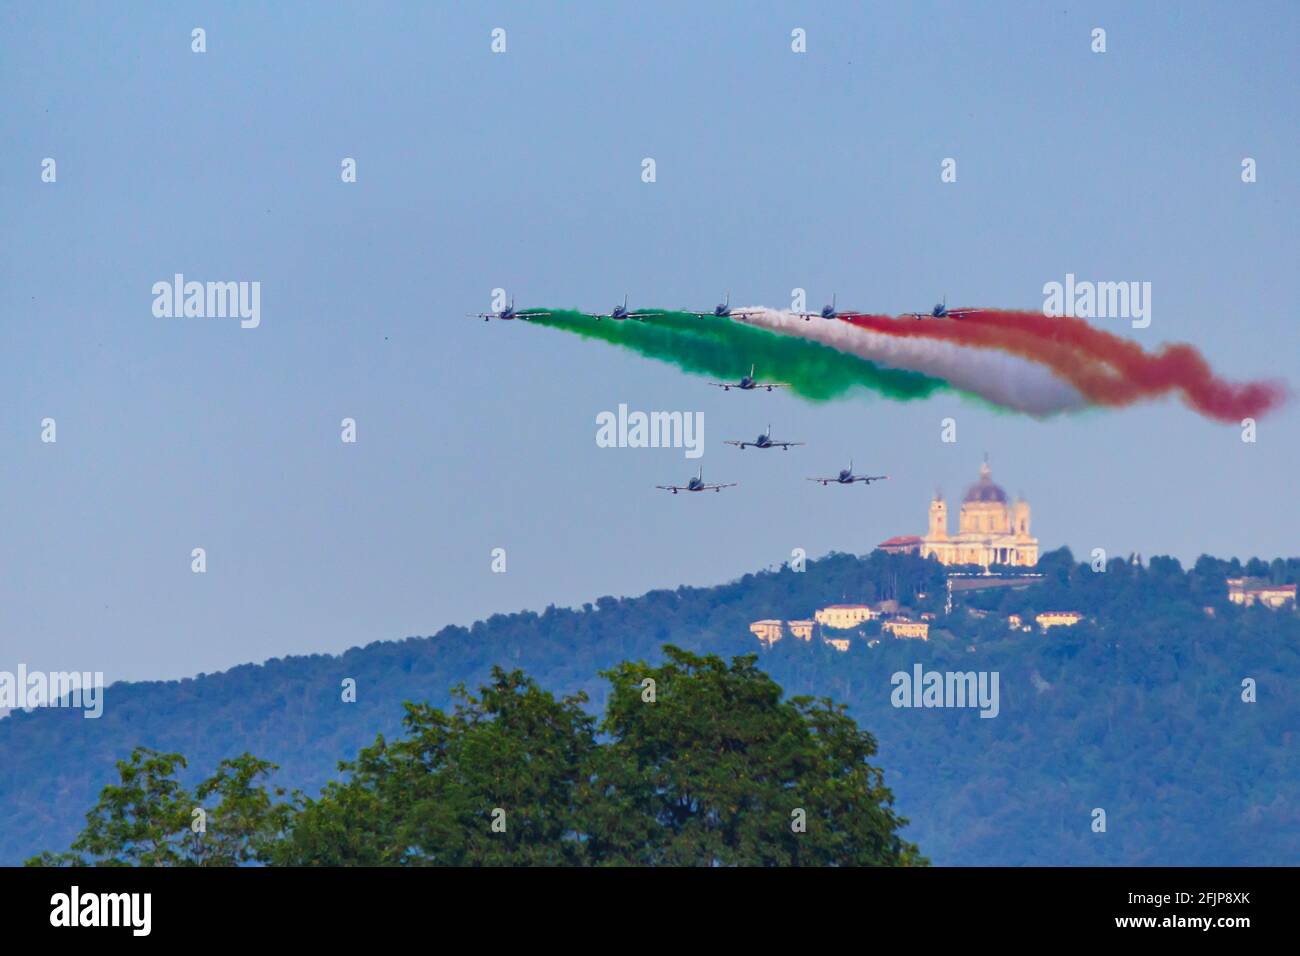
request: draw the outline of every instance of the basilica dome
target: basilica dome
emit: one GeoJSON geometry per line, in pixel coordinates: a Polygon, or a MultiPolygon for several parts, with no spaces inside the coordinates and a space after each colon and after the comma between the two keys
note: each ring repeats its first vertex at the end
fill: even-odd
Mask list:
{"type": "Polygon", "coordinates": [[[964,502],[984,502],[1005,504],[1008,500],[1005,491],[991,479],[991,470],[986,460],[981,466],[979,481],[968,488],[963,499],[964,502]]]}

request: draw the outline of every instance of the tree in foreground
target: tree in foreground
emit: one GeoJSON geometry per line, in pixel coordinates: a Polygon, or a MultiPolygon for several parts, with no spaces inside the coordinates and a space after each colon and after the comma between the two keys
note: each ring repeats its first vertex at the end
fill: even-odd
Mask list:
{"type": "Polygon", "coordinates": [[[625,662],[606,674],[613,687],[601,729],[610,740],[599,752],[581,809],[592,857],[607,863],[671,865],[915,865],[925,863],[917,848],[897,835],[907,821],[892,812],[892,794],[883,784],[883,772],[867,762],[876,751],[876,740],[829,700],[800,697],[783,702],[781,688],[756,666],[756,655],[737,656],[730,665],[714,655],[700,656],[669,646],[661,667],[625,662]],[[645,700],[653,687],[654,703],[645,700]]]}
{"type": "Polygon", "coordinates": [[[272,853],[273,862],[292,865],[577,865],[587,861],[584,844],[572,830],[575,793],[596,747],[592,717],[583,710],[585,695],[558,700],[520,672],[493,669],[492,682],[473,696],[460,686],[453,690],[454,708],[450,715],[427,704],[406,704],[406,738],[389,744],[382,736],[353,762],[339,765],[349,779],[328,785],[319,800],[302,800],[290,834],[272,853]]]}
{"type": "Polygon", "coordinates": [[[46,853],[27,861],[30,866],[230,866],[266,860],[268,847],[280,839],[291,816],[291,806],[282,800],[284,790],[268,791],[263,781],[277,766],[247,754],[222,761],[215,774],[189,792],[177,779],[177,772],[187,767],[184,756],[137,746],[128,760],[117,760],[119,784],[105,786],[95,807],[86,815],[87,825],[67,853],[46,853]]]}
{"type": "Polygon", "coordinates": [[[781,688],[757,667],[754,654],[726,661],[667,646],[661,666],[628,661],[603,674],[612,685],[601,724],[584,709],[585,695],[557,698],[520,672],[493,668],[491,682],[474,694],[458,686],[450,714],[426,704],[406,704],[405,736],[390,743],[382,736],[341,767],[345,779],[327,785],[317,799],[268,792],[261,779],[274,767],[248,755],[222,764],[215,775],[189,794],[174,779],[184,757],[140,749],[118,764],[122,784],[105,788],[71,854],[38,856],[33,864],[196,865],[550,865],[924,865],[918,849],[898,835],[907,822],[895,814],[882,771],[868,763],[877,742],[829,699],[783,698],[781,688]],[[213,804],[206,834],[192,833],[193,806],[213,804]]]}

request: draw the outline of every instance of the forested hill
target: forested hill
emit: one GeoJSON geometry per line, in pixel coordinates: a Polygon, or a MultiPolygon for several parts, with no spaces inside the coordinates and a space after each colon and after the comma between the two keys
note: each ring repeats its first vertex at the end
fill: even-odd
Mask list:
{"type": "Polygon", "coordinates": [[[910,825],[903,834],[936,864],[1293,864],[1300,859],[1300,753],[1300,617],[1293,611],[1229,605],[1224,578],[1244,573],[1292,583],[1300,572],[1300,559],[1242,566],[1203,557],[1189,572],[1165,557],[1141,568],[1118,560],[1097,573],[1062,550],[1043,557],[1041,582],[1025,589],[963,593],[945,616],[945,568],[907,555],[831,556],[808,564],[806,571],[762,572],[719,587],[657,591],[632,599],[601,598],[594,606],[494,616],[469,628],[449,627],[430,637],[375,643],[340,655],[279,659],[177,682],[118,683],[106,691],[103,717],[87,721],[78,710],[41,709],[0,719],[0,862],[13,865],[42,850],[65,850],[120,760],[137,744],[186,754],[194,778],[211,773],[220,759],[248,752],[281,765],[274,783],[313,793],[378,733],[397,734],[405,699],[446,706],[453,685],[486,682],[492,664],[521,668],[556,694],[587,690],[593,710],[603,709],[605,685],[597,672],[625,659],[659,660],[664,643],[729,656],[758,650],[747,625],[754,620],[807,618],[821,605],[896,597],[915,614],[934,612],[929,641],[895,640],[868,624],[847,652],[787,638],[760,654],[760,663],[788,692],[833,697],[880,740],[879,764],[910,825]],[[998,672],[1001,708],[995,719],[981,719],[976,709],[895,709],[890,676],[919,664],[928,670],[998,672]],[[1006,616],[1051,610],[1082,611],[1084,622],[1043,632],[1009,629],[1006,616]],[[356,680],[357,702],[341,702],[343,679],[356,680]],[[1106,811],[1106,833],[1092,832],[1094,807],[1106,811]],[[1255,680],[1258,702],[1242,701],[1245,678],[1255,680]]]}

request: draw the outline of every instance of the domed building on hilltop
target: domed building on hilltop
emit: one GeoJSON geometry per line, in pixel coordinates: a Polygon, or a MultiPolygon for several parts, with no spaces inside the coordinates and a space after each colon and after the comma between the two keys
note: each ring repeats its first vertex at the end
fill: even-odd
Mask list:
{"type": "Polygon", "coordinates": [[[946,502],[938,493],[930,504],[928,534],[923,538],[911,536],[890,539],[879,547],[887,551],[915,551],[923,557],[932,555],[944,565],[976,565],[987,567],[994,565],[1035,566],[1039,555],[1038,541],[1030,535],[1030,508],[1027,502],[1019,499],[1010,504],[1004,490],[992,480],[990,467],[987,460],[981,466],[979,480],[968,488],[961,503],[958,532],[954,535],[949,534],[946,502]]]}

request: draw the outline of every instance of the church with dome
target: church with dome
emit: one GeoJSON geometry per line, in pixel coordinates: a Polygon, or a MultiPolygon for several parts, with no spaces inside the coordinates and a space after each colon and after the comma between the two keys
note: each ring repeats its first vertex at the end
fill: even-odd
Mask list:
{"type": "Polygon", "coordinates": [[[992,565],[1036,566],[1039,554],[1038,540],[1030,535],[1030,506],[1021,498],[1010,504],[1004,490],[992,480],[990,467],[987,460],[981,466],[978,481],[968,488],[961,502],[957,532],[950,535],[947,504],[939,493],[930,503],[928,532],[924,537],[912,536],[893,538],[878,547],[889,552],[915,552],[924,557],[933,556],[943,565],[978,565],[986,568],[992,565]]]}

